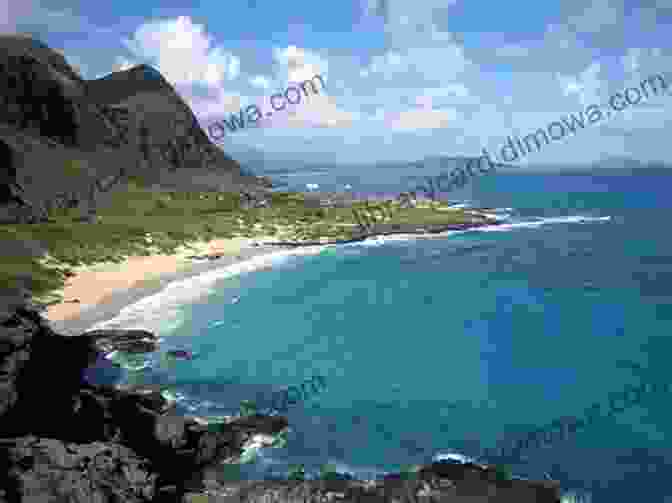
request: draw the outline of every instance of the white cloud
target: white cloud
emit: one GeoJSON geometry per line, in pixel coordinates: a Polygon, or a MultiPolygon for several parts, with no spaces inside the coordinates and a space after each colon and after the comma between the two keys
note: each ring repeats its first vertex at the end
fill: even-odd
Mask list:
{"type": "Polygon", "coordinates": [[[316,53],[306,49],[298,48],[292,45],[285,48],[272,48],[273,58],[276,64],[276,81],[285,83],[290,81],[299,82],[309,79],[316,75],[326,75],[329,71],[329,66],[327,61],[316,53]]]}
{"type": "Polygon", "coordinates": [[[173,20],[157,21],[144,24],[136,30],[132,39],[123,42],[139,61],[151,61],[168,81],[177,86],[196,84],[212,87],[219,85],[225,80],[232,80],[239,76],[240,60],[235,55],[219,46],[213,46],[213,38],[206,33],[204,25],[193,24],[189,17],[181,16],[173,20]]]}
{"type": "Polygon", "coordinates": [[[396,81],[398,77],[413,78],[419,83],[417,79],[436,82],[449,82],[454,81],[470,68],[471,62],[465,57],[463,48],[455,43],[442,47],[415,47],[402,50],[390,50],[381,55],[373,57],[370,64],[363,71],[362,77],[372,78],[379,77],[388,82],[396,81]],[[438,60],[442,64],[437,64],[438,60]]]}
{"type": "Polygon", "coordinates": [[[419,109],[409,110],[401,112],[393,116],[387,125],[393,130],[408,131],[416,131],[426,129],[430,129],[445,128],[455,124],[458,119],[458,113],[453,109],[447,109],[437,110],[431,109],[431,105],[419,109]]]}
{"type": "MultiPolygon", "coordinates": [[[[284,88],[278,89],[272,94],[282,93],[289,87],[300,87],[301,82],[313,80],[318,93],[311,93],[311,87],[307,85],[308,93],[301,92],[301,101],[295,105],[287,103],[285,110],[278,112],[273,112],[273,118],[264,121],[264,126],[297,128],[316,127],[326,128],[339,127],[348,127],[358,119],[359,113],[342,110],[336,103],[333,97],[329,96],[328,63],[324,58],[312,51],[292,45],[284,48],[274,48],[272,52],[275,63],[275,75],[274,82],[283,83],[284,88]],[[325,88],[315,76],[322,76],[325,88]]],[[[270,92],[264,103],[260,108],[265,112],[270,110],[270,92]]]]}
{"type": "Polygon", "coordinates": [[[271,87],[271,81],[267,78],[263,76],[258,75],[250,79],[249,82],[253,87],[262,88],[260,89],[269,90],[271,87]]]}

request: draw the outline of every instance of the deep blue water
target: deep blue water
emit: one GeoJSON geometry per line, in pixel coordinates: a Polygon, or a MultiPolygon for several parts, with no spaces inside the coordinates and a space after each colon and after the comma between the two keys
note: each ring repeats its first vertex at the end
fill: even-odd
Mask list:
{"type": "MultiPolygon", "coordinates": [[[[598,176],[523,173],[480,178],[449,198],[469,201],[476,206],[508,208],[510,226],[499,232],[468,232],[439,239],[398,241],[372,246],[344,246],[313,256],[292,258],[268,269],[218,281],[212,293],[180,307],[180,323],[161,332],[169,346],[189,346],[203,352],[201,359],[176,364],[173,368],[158,367],[134,376],[136,380],[171,383],[187,397],[181,410],[202,415],[231,413],[242,398],[264,400],[273,391],[319,374],[326,378],[327,389],[287,413],[293,431],[285,449],[265,449],[254,476],[282,471],[289,463],[304,463],[308,469],[330,462],[352,470],[391,470],[405,464],[427,461],[427,453],[455,450],[474,456],[507,434],[534,429],[563,416],[578,416],[594,402],[607,403],[607,394],[640,381],[632,371],[616,366],[616,360],[630,359],[649,369],[650,375],[669,380],[667,357],[672,349],[672,259],[670,175],[598,176]]],[[[545,471],[568,487],[593,491],[593,502],[663,501],[672,494],[663,475],[672,469],[670,397],[648,397],[640,404],[550,447],[529,451],[527,462],[512,467],[517,474],[541,477],[545,471]]],[[[388,193],[410,189],[401,182],[399,170],[374,169],[364,175],[340,168],[317,175],[310,172],[284,178],[290,188],[304,189],[305,183],[319,183],[321,189],[334,190],[349,182],[355,191],[388,193]]]]}

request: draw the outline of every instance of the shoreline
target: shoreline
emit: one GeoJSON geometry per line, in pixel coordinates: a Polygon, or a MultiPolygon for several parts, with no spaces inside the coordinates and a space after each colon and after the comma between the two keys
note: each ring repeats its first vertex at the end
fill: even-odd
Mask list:
{"type": "Polygon", "coordinates": [[[102,263],[74,268],[75,275],[67,280],[64,288],[58,292],[63,294],[64,301],[47,306],[43,316],[53,330],[65,335],[79,335],[94,325],[115,318],[124,308],[145,298],[160,293],[169,283],[188,279],[211,271],[247,261],[256,257],[279,251],[280,247],[264,245],[252,246],[261,239],[220,238],[206,242],[190,243],[174,254],[168,255],[132,256],[119,263],[102,263]],[[218,257],[205,261],[190,259],[188,257],[205,255],[218,257]],[[74,298],[80,299],[79,303],[65,302],[74,298]],[[101,291],[100,284],[105,284],[105,288],[101,291]]]}
{"type": "Polygon", "coordinates": [[[272,236],[261,236],[254,238],[216,238],[210,241],[186,243],[171,255],[160,254],[145,256],[132,256],[117,264],[101,262],[93,265],[74,268],[75,275],[67,280],[64,288],[59,291],[63,296],[64,301],[47,306],[43,314],[52,329],[65,335],[78,335],[98,324],[115,318],[123,309],[144,299],[160,293],[168,284],[185,280],[219,269],[224,268],[285,249],[290,253],[303,248],[330,246],[403,236],[418,238],[425,237],[445,237],[445,231],[464,231],[490,225],[496,225],[501,222],[475,222],[471,224],[451,224],[426,227],[422,230],[408,226],[404,229],[391,230],[384,224],[378,224],[377,232],[363,232],[348,240],[325,242],[274,242],[272,236]],[[205,262],[188,257],[214,257],[205,262]],[[73,303],[74,298],[80,301],[73,303]]]}

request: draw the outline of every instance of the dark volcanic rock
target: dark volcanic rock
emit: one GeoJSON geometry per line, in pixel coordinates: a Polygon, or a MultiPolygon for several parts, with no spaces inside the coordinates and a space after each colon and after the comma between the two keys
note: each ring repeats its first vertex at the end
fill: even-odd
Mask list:
{"type": "Polygon", "coordinates": [[[151,332],[144,330],[101,329],[86,332],[79,337],[90,338],[92,343],[98,351],[105,353],[109,353],[113,351],[122,351],[128,353],[145,353],[155,351],[158,349],[156,336],[151,332]]]}
{"type": "Polygon", "coordinates": [[[337,502],[428,503],[436,501],[450,503],[560,503],[558,484],[550,481],[536,482],[517,480],[500,480],[495,478],[494,471],[467,465],[452,466],[449,470],[439,462],[424,467],[413,476],[404,475],[388,476],[383,480],[365,481],[338,479],[315,481],[255,481],[221,484],[209,483],[213,503],[223,503],[231,501],[246,503],[262,503],[269,500],[280,503],[316,503],[337,502]]]}
{"type": "Polygon", "coordinates": [[[158,475],[152,471],[148,462],[124,446],[97,442],[86,444],[69,444],[58,440],[30,436],[21,438],[0,440],[0,471],[6,475],[5,481],[0,486],[4,486],[4,495],[0,494],[0,502],[15,503],[28,503],[48,501],[67,501],[71,503],[85,503],[114,501],[136,503],[151,501],[154,496],[158,475]]]}
{"type": "Polygon", "coordinates": [[[154,347],[142,345],[144,340],[154,340],[152,333],[141,331],[99,331],[76,337],[64,337],[53,332],[37,312],[26,308],[0,315],[0,471],[11,474],[9,478],[0,478],[0,502],[28,502],[32,493],[40,502],[71,487],[73,501],[147,501],[164,486],[175,486],[177,498],[187,489],[201,489],[204,468],[223,459],[237,460],[250,438],[258,433],[276,434],[287,427],[286,419],[278,417],[243,418],[214,428],[172,413],[172,404],[163,397],[158,389],[140,386],[118,389],[108,386],[92,386],[83,381],[84,370],[107,348],[120,346],[136,352],[154,347]],[[100,460],[101,466],[92,470],[79,467],[87,458],[100,460]],[[106,496],[95,496],[97,490],[106,496]]]}

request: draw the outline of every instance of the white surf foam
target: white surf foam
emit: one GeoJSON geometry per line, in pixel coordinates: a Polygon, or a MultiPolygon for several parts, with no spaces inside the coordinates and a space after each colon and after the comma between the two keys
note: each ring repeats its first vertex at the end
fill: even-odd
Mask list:
{"type": "MultiPolygon", "coordinates": [[[[486,226],[476,229],[477,231],[490,232],[496,231],[499,232],[504,232],[519,228],[532,228],[552,224],[577,223],[585,223],[601,221],[611,221],[611,216],[599,217],[573,216],[566,216],[564,217],[541,217],[533,221],[528,221],[512,222],[490,226],[486,226]]],[[[463,231],[452,231],[455,232],[465,232],[463,231]]]]}
{"type": "Polygon", "coordinates": [[[423,234],[402,234],[369,238],[363,241],[337,245],[341,247],[348,246],[357,246],[361,247],[374,246],[381,246],[388,242],[443,238],[455,235],[474,232],[508,232],[520,228],[532,228],[544,225],[574,223],[585,223],[601,221],[611,221],[611,216],[599,217],[576,216],[556,217],[539,217],[532,221],[511,222],[509,216],[491,214],[490,216],[506,223],[502,223],[463,230],[452,230],[429,235],[423,234]]]}
{"type": "Polygon", "coordinates": [[[285,262],[295,256],[319,254],[325,247],[317,246],[276,251],[254,257],[247,260],[212,270],[199,275],[169,283],[160,292],[142,299],[124,308],[113,318],[94,325],[87,330],[107,328],[142,329],[148,330],[156,334],[166,335],[173,331],[182,324],[181,307],[213,292],[213,287],[216,281],[229,277],[251,272],[285,262]]]}

